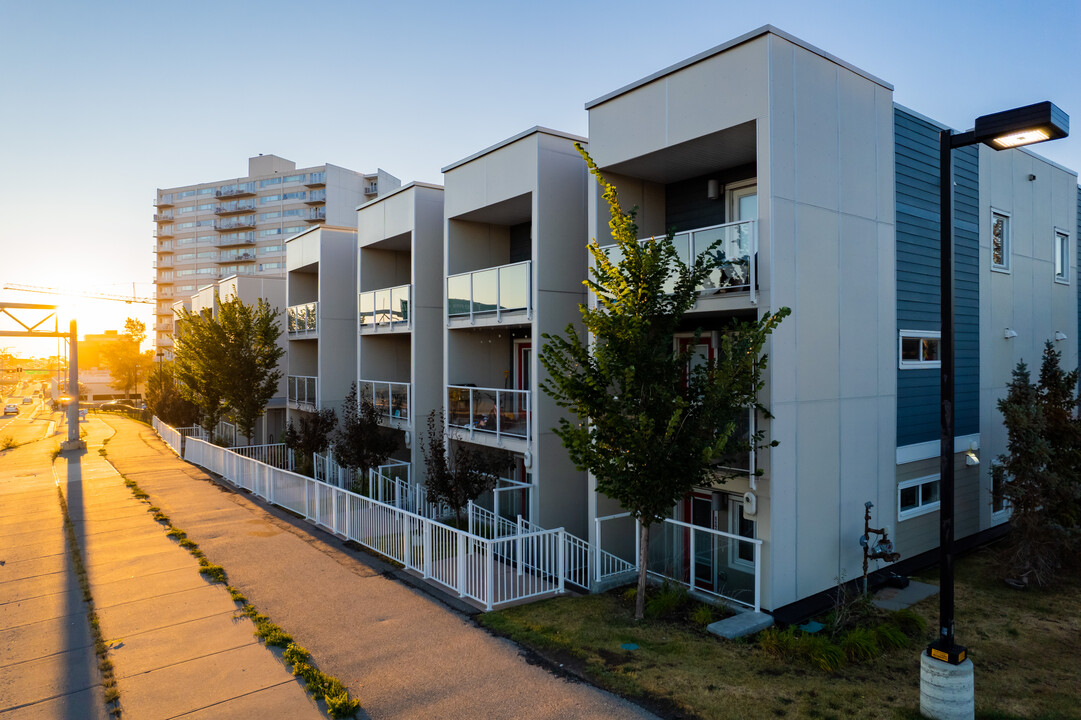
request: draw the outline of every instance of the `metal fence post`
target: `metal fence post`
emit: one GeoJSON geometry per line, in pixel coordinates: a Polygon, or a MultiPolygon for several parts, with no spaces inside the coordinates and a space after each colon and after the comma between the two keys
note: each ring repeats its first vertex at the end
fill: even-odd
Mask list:
{"type": "Polygon", "coordinates": [[[566,544],[565,530],[559,527],[557,535],[558,544],[557,551],[558,587],[557,593],[561,594],[565,592],[564,582],[566,566],[565,548],[566,544]]]}
{"type": "Polygon", "coordinates": [[[472,500],[467,501],[467,523],[468,533],[471,535],[475,535],[474,526],[474,504],[472,500]]]}
{"type": "Polygon", "coordinates": [[[431,522],[425,521],[423,525],[422,534],[422,543],[424,556],[423,561],[422,575],[425,580],[431,577],[432,540],[431,537],[431,522]]]}
{"type": "Polygon", "coordinates": [[[689,530],[689,548],[688,569],[690,590],[695,590],[695,584],[696,540],[696,533],[692,526],[689,530]]]}
{"type": "Polygon", "coordinates": [[[338,514],[337,510],[338,506],[338,490],[332,490],[331,494],[332,530],[334,534],[338,534],[338,514]]]}
{"type": "Polygon", "coordinates": [[[595,579],[598,584],[601,579],[602,570],[601,565],[601,522],[599,518],[594,518],[596,531],[595,535],[596,539],[596,543],[593,549],[596,560],[595,563],[595,579]]]}
{"type": "Polygon", "coordinates": [[[466,593],[466,535],[457,530],[456,534],[457,544],[457,568],[458,572],[457,585],[459,597],[464,597],[466,593]]]}
{"type": "Polygon", "coordinates": [[[486,611],[492,611],[494,603],[494,586],[495,582],[494,575],[494,540],[485,542],[486,554],[485,562],[486,570],[486,611]]]}
{"type": "Polygon", "coordinates": [[[515,542],[517,574],[520,577],[523,573],[522,563],[523,547],[521,535],[523,531],[523,519],[520,513],[517,517],[516,532],[516,538],[515,542]]]}
{"type": "Polygon", "coordinates": [[[761,551],[762,547],[761,543],[754,543],[755,571],[754,586],[754,612],[760,612],[761,569],[761,551]]]}
{"type": "Polygon", "coordinates": [[[403,563],[407,569],[413,568],[412,557],[412,519],[406,515],[402,515],[403,521],[403,540],[404,546],[403,559],[403,563]]]}

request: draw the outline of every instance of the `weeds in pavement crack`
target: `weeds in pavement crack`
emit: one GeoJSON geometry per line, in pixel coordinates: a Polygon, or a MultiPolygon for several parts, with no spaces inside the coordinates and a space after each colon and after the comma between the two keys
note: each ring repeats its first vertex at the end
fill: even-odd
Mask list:
{"type": "Polygon", "coordinates": [[[249,618],[254,622],[256,629],[254,634],[267,645],[284,649],[283,659],[294,675],[303,678],[308,692],[317,700],[323,700],[331,717],[336,719],[354,717],[361,707],[359,700],[349,697],[348,690],[339,679],[324,673],[315,666],[308,651],[293,642],[292,636],[257,610],[237,588],[229,584],[225,569],[221,565],[213,564],[183,530],[175,526],[169,518],[159,507],[150,505],[149,495],[141,490],[135,481],[125,478],[124,482],[136,498],[146,503],[155,520],[163,524],[167,529],[166,534],[187,550],[199,563],[199,572],[212,582],[223,584],[233,600],[241,605],[240,614],[249,618]]]}

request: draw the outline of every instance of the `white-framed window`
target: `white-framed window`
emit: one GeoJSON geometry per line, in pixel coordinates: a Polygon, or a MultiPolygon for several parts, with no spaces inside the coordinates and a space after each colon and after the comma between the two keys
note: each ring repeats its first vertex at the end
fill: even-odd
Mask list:
{"type": "MultiPolygon", "coordinates": [[[[729,497],[729,532],[744,538],[755,539],[756,535],[756,521],[744,516],[742,498],[729,497]]],[[[752,573],[754,572],[754,543],[734,541],[729,543],[729,565],[734,568],[739,568],[752,573]]]]}
{"type": "Polygon", "coordinates": [[[991,264],[992,270],[1008,272],[1010,268],[1011,239],[1010,234],[1010,215],[999,211],[993,211],[991,217],[991,264]]]}
{"type": "Polygon", "coordinates": [[[1053,252],[1055,271],[1054,281],[1061,283],[1069,284],[1069,234],[1062,230],[1056,228],[1054,241],[1053,252]]]}
{"type": "Polygon", "coordinates": [[[941,367],[940,348],[940,331],[900,330],[898,347],[899,369],[928,369],[941,367]]]}
{"type": "Polygon", "coordinates": [[[938,510],[940,506],[940,478],[938,474],[904,481],[898,483],[898,520],[904,520],[938,510]]]}

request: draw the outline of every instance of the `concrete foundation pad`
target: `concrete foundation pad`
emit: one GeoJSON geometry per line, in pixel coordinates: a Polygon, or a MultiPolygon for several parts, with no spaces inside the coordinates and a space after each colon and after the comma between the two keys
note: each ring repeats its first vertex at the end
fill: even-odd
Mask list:
{"type": "Polygon", "coordinates": [[[744,612],[711,624],[707,626],[707,630],[711,633],[727,639],[735,639],[759,632],[773,625],[774,621],[773,617],[765,613],[757,612],[744,612]]]}
{"type": "Polygon", "coordinates": [[[932,658],[922,651],[920,662],[920,711],[923,716],[935,720],[971,720],[975,717],[974,704],[974,670],[972,662],[967,659],[959,665],[954,665],[932,658]]]}
{"type": "Polygon", "coordinates": [[[887,610],[894,611],[907,608],[921,601],[938,593],[939,586],[915,581],[911,581],[907,587],[903,589],[888,587],[882,589],[875,593],[873,602],[876,607],[887,610]]]}

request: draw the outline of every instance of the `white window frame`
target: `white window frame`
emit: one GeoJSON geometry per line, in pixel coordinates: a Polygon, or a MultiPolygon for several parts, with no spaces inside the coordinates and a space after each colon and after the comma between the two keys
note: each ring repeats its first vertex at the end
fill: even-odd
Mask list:
{"type": "Polygon", "coordinates": [[[1054,229],[1053,254],[1052,259],[1055,269],[1054,281],[1059,284],[1070,285],[1070,274],[1069,270],[1070,264],[1070,234],[1065,230],[1056,226],[1054,229]],[[1057,265],[1060,246],[1060,238],[1061,240],[1062,262],[1063,270],[1061,276],[1057,270],[1057,265]]]}
{"type": "MultiPolygon", "coordinates": [[[[757,519],[745,518],[752,526],[752,535],[749,537],[740,533],[739,522],[743,507],[742,497],[731,495],[728,499],[728,532],[748,540],[757,539],[757,519]]],[[[742,542],[730,540],[728,544],[729,556],[728,561],[729,567],[751,573],[755,571],[754,562],[739,557],[739,548],[742,542]]]]}
{"type": "Polygon", "coordinates": [[[942,488],[939,474],[936,474],[899,482],[897,486],[897,512],[898,522],[938,511],[941,505],[941,496],[942,488]],[[902,511],[901,502],[901,491],[913,487],[922,488],[917,491],[917,507],[902,511]],[[922,486],[931,483],[939,483],[939,499],[925,504],[923,502],[922,486]]]}
{"type": "Polygon", "coordinates": [[[990,244],[991,270],[995,272],[1010,273],[1011,261],[1012,239],[1012,217],[1010,213],[992,208],[991,211],[991,231],[989,236],[990,244]],[[1005,219],[1005,229],[1003,241],[1003,264],[996,264],[994,260],[994,228],[995,222],[998,217],[1005,219]]]}
{"type": "MultiPolygon", "coordinates": [[[[920,340],[929,339],[935,339],[939,341],[939,358],[941,354],[941,331],[915,330],[903,330],[899,330],[897,351],[898,367],[905,370],[918,369],[932,369],[941,367],[941,360],[903,360],[903,341],[906,337],[920,340]]],[[[922,341],[920,345],[922,354],[922,341]]]]}

